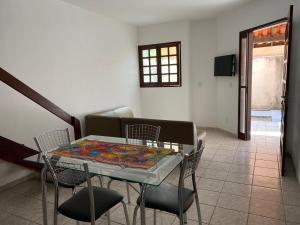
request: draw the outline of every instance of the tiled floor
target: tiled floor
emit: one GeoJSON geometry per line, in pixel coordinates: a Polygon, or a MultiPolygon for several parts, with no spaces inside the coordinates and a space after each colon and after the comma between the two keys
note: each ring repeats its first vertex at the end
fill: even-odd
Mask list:
{"type": "MultiPolygon", "coordinates": [[[[220,225],[300,225],[300,186],[295,177],[293,169],[289,166],[288,176],[281,179],[278,168],[278,137],[256,136],[249,142],[240,141],[222,132],[208,130],[206,145],[199,168],[197,170],[198,186],[203,224],[220,225]]],[[[0,193],[0,225],[33,225],[42,223],[41,196],[41,187],[38,179],[32,179],[0,193]]],[[[159,213],[157,225],[179,225],[177,218],[166,213],[159,213]]],[[[111,215],[113,221],[112,225],[125,224],[123,209],[119,206],[113,209],[111,215]]],[[[188,212],[188,225],[198,225],[195,205],[188,212]]],[[[49,187],[49,220],[51,225],[51,213],[53,205],[53,189],[49,187]]],[[[114,183],[113,188],[125,194],[125,187],[123,183],[114,183]]],[[[69,225],[77,223],[60,216],[59,224],[69,225]]],[[[152,211],[147,210],[146,216],[147,224],[153,224],[152,211]]],[[[69,190],[62,190],[61,198],[65,199],[71,194],[69,190]]],[[[131,219],[133,214],[134,204],[132,203],[129,207],[131,219]]],[[[107,224],[106,219],[98,219],[97,224],[107,224]]],[[[173,182],[178,175],[175,173],[168,179],[173,182]]],[[[133,199],[137,196],[133,194],[133,199]]]]}

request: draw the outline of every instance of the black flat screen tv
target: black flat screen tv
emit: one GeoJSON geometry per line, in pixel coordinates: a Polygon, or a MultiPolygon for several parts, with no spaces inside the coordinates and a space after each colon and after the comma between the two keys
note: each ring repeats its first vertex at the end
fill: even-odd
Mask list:
{"type": "Polygon", "coordinates": [[[215,57],[214,68],[214,76],[234,76],[236,71],[235,72],[236,64],[236,56],[234,55],[224,55],[226,56],[221,56],[215,57]]]}

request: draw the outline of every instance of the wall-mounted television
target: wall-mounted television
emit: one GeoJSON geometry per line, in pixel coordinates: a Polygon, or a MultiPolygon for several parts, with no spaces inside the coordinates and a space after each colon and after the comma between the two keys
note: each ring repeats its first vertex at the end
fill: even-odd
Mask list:
{"type": "Polygon", "coordinates": [[[233,55],[228,55],[215,57],[214,68],[214,76],[234,76],[236,72],[236,57],[233,53],[233,55]]]}

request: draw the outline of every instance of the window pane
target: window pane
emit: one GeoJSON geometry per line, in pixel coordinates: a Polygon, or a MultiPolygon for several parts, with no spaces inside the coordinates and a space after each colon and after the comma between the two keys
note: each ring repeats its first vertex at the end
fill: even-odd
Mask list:
{"type": "Polygon", "coordinates": [[[157,59],[155,58],[151,58],[150,61],[151,65],[157,65],[157,59]]]}
{"type": "Polygon", "coordinates": [[[168,64],[168,57],[161,57],[161,64],[164,65],[168,64]]]}
{"type": "Polygon", "coordinates": [[[177,56],[171,56],[170,59],[170,64],[177,64],[177,56]]]}
{"type": "Polygon", "coordinates": [[[150,55],[151,57],[156,56],[156,49],[150,49],[150,55]]]}
{"type": "Polygon", "coordinates": [[[149,66],[149,59],[147,58],[145,59],[143,59],[143,66],[149,66]]]}
{"type": "Polygon", "coordinates": [[[162,71],[160,72],[164,73],[168,73],[169,71],[168,70],[168,66],[162,66],[162,71]]]}
{"type": "Polygon", "coordinates": [[[177,82],[177,74],[171,74],[170,77],[170,82],[177,82]]]}
{"type": "Polygon", "coordinates": [[[153,67],[151,67],[151,74],[157,74],[157,67],[155,66],[153,67]]]}
{"type": "Polygon", "coordinates": [[[175,47],[170,47],[169,50],[169,54],[172,55],[176,55],[177,53],[177,48],[175,47]]]}
{"type": "Polygon", "coordinates": [[[149,67],[144,67],[143,70],[144,74],[149,74],[149,67]]]}
{"type": "Polygon", "coordinates": [[[168,79],[169,75],[162,75],[162,82],[167,83],[165,82],[169,82],[169,77],[168,79]]]}
{"type": "Polygon", "coordinates": [[[150,81],[150,76],[144,76],[144,83],[149,83],[150,81]]]}
{"type": "Polygon", "coordinates": [[[149,50],[143,50],[142,53],[143,57],[149,57],[149,50]]]}
{"type": "Polygon", "coordinates": [[[170,67],[170,73],[177,73],[177,65],[173,65],[171,66],[170,67]]]}
{"type": "Polygon", "coordinates": [[[163,56],[168,55],[168,48],[161,48],[161,55],[163,56]]]}
{"type": "Polygon", "coordinates": [[[151,78],[151,82],[155,83],[158,82],[158,76],[156,75],[152,75],[151,78]]]}

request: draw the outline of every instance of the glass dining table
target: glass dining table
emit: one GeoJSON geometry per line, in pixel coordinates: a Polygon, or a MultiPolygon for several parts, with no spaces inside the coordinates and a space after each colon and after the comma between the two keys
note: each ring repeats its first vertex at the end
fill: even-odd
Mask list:
{"type": "MultiPolygon", "coordinates": [[[[163,157],[160,157],[154,165],[149,168],[137,168],[131,167],[126,164],[122,163],[124,160],[118,164],[106,163],[100,160],[93,160],[92,158],[86,159],[71,157],[64,155],[59,157],[59,161],[65,163],[73,163],[80,164],[87,163],[89,168],[90,173],[92,173],[96,175],[109,177],[115,179],[136,183],[140,184],[140,196],[141,200],[140,204],[141,224],[146,224],[145,217],[145,202],[144,196],[146,185],[158,186],[164,181],[181,162],[185,154],[190,154],[194,149],[194,145],[181,144],[175,143],[163,142],[155,143],[150,140],[140,144],[154,148],[158,151],[161,149],[168,149],[172,150],[172,154],[168,154],[163,157]]],[[[97,141],[106,143],[126,145],[126,138],[111,137],[105,136],[90,135],[72,142],[72,144],[81,143],[84,141],[97,141]]],[[[47,208],[46,173],[47,168],[44,168],[41,175],[42,181],[43,211],[43,219],[44,225],[47,225],[47,208]]],[[[39,154],[26,158],[25,160],[33,162],[44,163],[39,154]]],[[[48,152],[48,157],[51,157],[51,153],[58,149],[54,149],[48,152]]]]}

